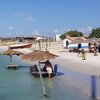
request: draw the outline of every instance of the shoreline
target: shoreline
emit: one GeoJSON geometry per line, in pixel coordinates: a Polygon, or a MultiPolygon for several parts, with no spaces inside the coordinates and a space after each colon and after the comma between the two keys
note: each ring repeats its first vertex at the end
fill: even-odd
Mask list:
{"type": "MultiPolygon", "coordinates": [[[[70,86],[74,87],[80,91],[84,94],[90,97],[91,95],[91,75],[95,75],[97,78],[100,74],[100,65],[99,60],[100,54],[97,55],[99,56],[93,56],[93,53],[87,53],[87,58],[86,60],[82,60],[81,57],[77,57],[77,53],[72,53],[68,52],[68,49],[64,49],[61,45],[60,43],[60,46],[57,42],[58,45],[51,45],[48,49],[48,51],[55,54],[59,56],[55,59],[50,60],[51,63],[54,64],[58,64],[58,72],[64,73],[64,75],[60,77],[57,77],[57,79],[61,81],[65,86],[69,84],[70,86]]],[[[28,53],[33,51],[33,48],[27,48],[23,49],[14,49],[19,51],[21,52],[28,53]]],[[[1,51],[7,50],[8,47],[6,46],[0,46],[0,51],[3,50],[1,51]]],[[[100,81],[99,80],[95,80],[97,81],[98,90],[100,88],[98,84],[100,83],[100,81]]],[[[97,99],[99,96],[97,93],[97,99]]],[[[36,47],[35,50],[37,49],[38,50],[36,47]]],[[[100,93],[99,91],[98,94],[99,93],[100,93]]]]}
{"type": "MultiPolygon", "coordinates": [[[[81,57],[77,57],[77,53],[68,52],[68,49],[65,49],[63,48],[61,43],[59,43],[56,42],[51,44],[50,45],[48,48],[48,51],[55,54],[59,56],[60,57],[55,58],[57,59],[51,60],[51,62],[56,63],[61,66],[62,66],[63,69],[66,70],[68,69],[74,71],[84,73],[86,74],[99,76],[100,74],[100,64],[99,60],[100,56],[100,53],[98,53],[98,56],[94,56],[93,53],[86,53],[86,60],[82,60],[81,57]]],[[[38,51],[38,43],[37,45],[33,45],[33,46],[32,48],[18,49],[17,50],[21,52],[26,53],[33,51],[33,49],[37,49],[38,51]]],[[[6,50],[7,50],[8,46],[0,46],[0,52],[6,50]]],[[[44,47],[45,49],[45,46],[44,47]]]]}

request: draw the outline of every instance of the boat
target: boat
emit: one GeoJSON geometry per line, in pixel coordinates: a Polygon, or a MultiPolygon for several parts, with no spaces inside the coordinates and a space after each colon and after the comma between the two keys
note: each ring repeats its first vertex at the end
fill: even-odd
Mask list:
{"type": "MultiPolygon", "coordinates": [[[[40,72],[34,72],[36,71],[30,73],[35,77],[40,77],[40,72]]],[[[48,73],[46,72],[41,71],[42,78],[43,77],[48,77],[48,73]]]]}
{"type": "MultiPolygon", "coordinates": [[[[43,78],[48,77],[48,72],[41,71],[41,74],[43,78]]],[[[31,72],[31,74],[35,77],[40,77],[40,72],[31,72]]],[[[56,74],[53,70],[53,74],[52,72],[51,77],[53,77],[57,75],[57,71],[56,74]]]]}
{"type": "MultiPolygon", "coordinates": [[[[48,77],[48,72],[46,71],[42,71],[41,69],[41,72],[37,71],[32,71],[30,67],[30,73],[35,77],[40,77],[40,73],[41,73],[42,77],[45,77],[43,78],[48,77]]],[[[51,75],[51,77],[53,77],[57,75],[57,68],[59,67],[55,66],[54,65],[54,69],[51,75]]],[[[32,66],[31,65],[31,67],[32,67],[32,66]]]]}
{"type": "Polygon", "coordinates": [[[7,65],[7,69],[17,69],[17,66],[19,65],[11,64],[9,65],[7,65]]]}
{"type": "Polygon", "coordinates": [[[11,45],[10,44],[9,49],[13,49],[26,48],[31,48],[32,44],[33,43],[22,43],[24,44],[19,44],[11,45]]]}

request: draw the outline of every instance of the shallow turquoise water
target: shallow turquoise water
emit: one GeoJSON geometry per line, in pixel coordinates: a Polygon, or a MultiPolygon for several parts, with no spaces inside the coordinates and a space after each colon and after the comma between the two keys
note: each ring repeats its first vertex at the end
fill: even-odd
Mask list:
{"type": "MultiPolygon", "coordinates": [[[[64,72],[64,75],[57,76],[49,80],[48,78],[44,78],[43,80],[45,89],[46,90],[47,98],[44,97],[41,85],[40,78],[34,78],[31,74],[30,76],[29,69],[29,64],[23,61],[18,57],[14,56],[13,58],[13,62],[16,64],[23,66],[26,66],[24,67],[19,68],[16,70],[10,70],[6,69],[6,65],[10,63],[9,61],[9,57],[7,56],[0,56],[0,100],[93,100],[90,96],[90,95],[85,94],[83,90],[84,90],[82,86],[86,86],[82,84],[81,85],[82,78],[86,77],[86,83],[88,83],[89,77],[89,76],[79,75],[79,73],[73,73],[69,71],[67,72],[60,68],[59,67],[59,71],[64,72]],[[78,76],[80,77],[77,77],[78,76]]],[[[87,87],[83,87],[86,88],[88,91],[87,87]]],[[[85,85],[85,82],[84,83],[85,85]]]]}

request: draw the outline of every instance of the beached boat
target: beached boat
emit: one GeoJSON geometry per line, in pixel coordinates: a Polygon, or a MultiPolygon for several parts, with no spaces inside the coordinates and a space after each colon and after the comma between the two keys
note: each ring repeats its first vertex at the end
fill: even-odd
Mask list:
{"type": "Polygon", "coordinates": [[[20,44],[10,45],[9,48],[12,49],[25,48],[31,48],[32,44],[33,43],[22,43],[24,44],[20,44]]]}

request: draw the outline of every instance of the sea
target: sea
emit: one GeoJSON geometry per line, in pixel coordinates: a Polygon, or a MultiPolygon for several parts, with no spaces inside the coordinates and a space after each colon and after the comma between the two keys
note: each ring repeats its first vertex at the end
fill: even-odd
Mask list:
{"type": "MultiPolygon", "coordinates": [[[[22,60],[19,56],[13,56],[13,63],[18,65],[18,68],[15,70],[7,69],[7,64],[11,63],[10,62],[10,60],[9,56],[3,55],[1,55],[0,58],[0,100],[95,100],[95,98],[90,94],[93,94],[93,92],[90,92],[94,89],[91,89],[92,84],[91,81],[91,76],[85,74],[72,71],[68,70],[67,71],[63,70],[58,64],[58,72],[57,76],[54,77],[50,79],[46,78],[43,78],[43,85],[45,90],[46,96],[44,96],[43,89],[42,87],[40,78],[37,78],[31,75],[29,69],[31,65],[35,63],[34,62],[32,63],[26,62],[22,60]]],[[[96,82],[97,87],[96,92],[96,99],[98,97],[99,99],[100,94],[97,93],[100,89],[100,79],[97,79],[96,82]]],[[[53,64],[54,66],[54,63],[53,64]]]]}

